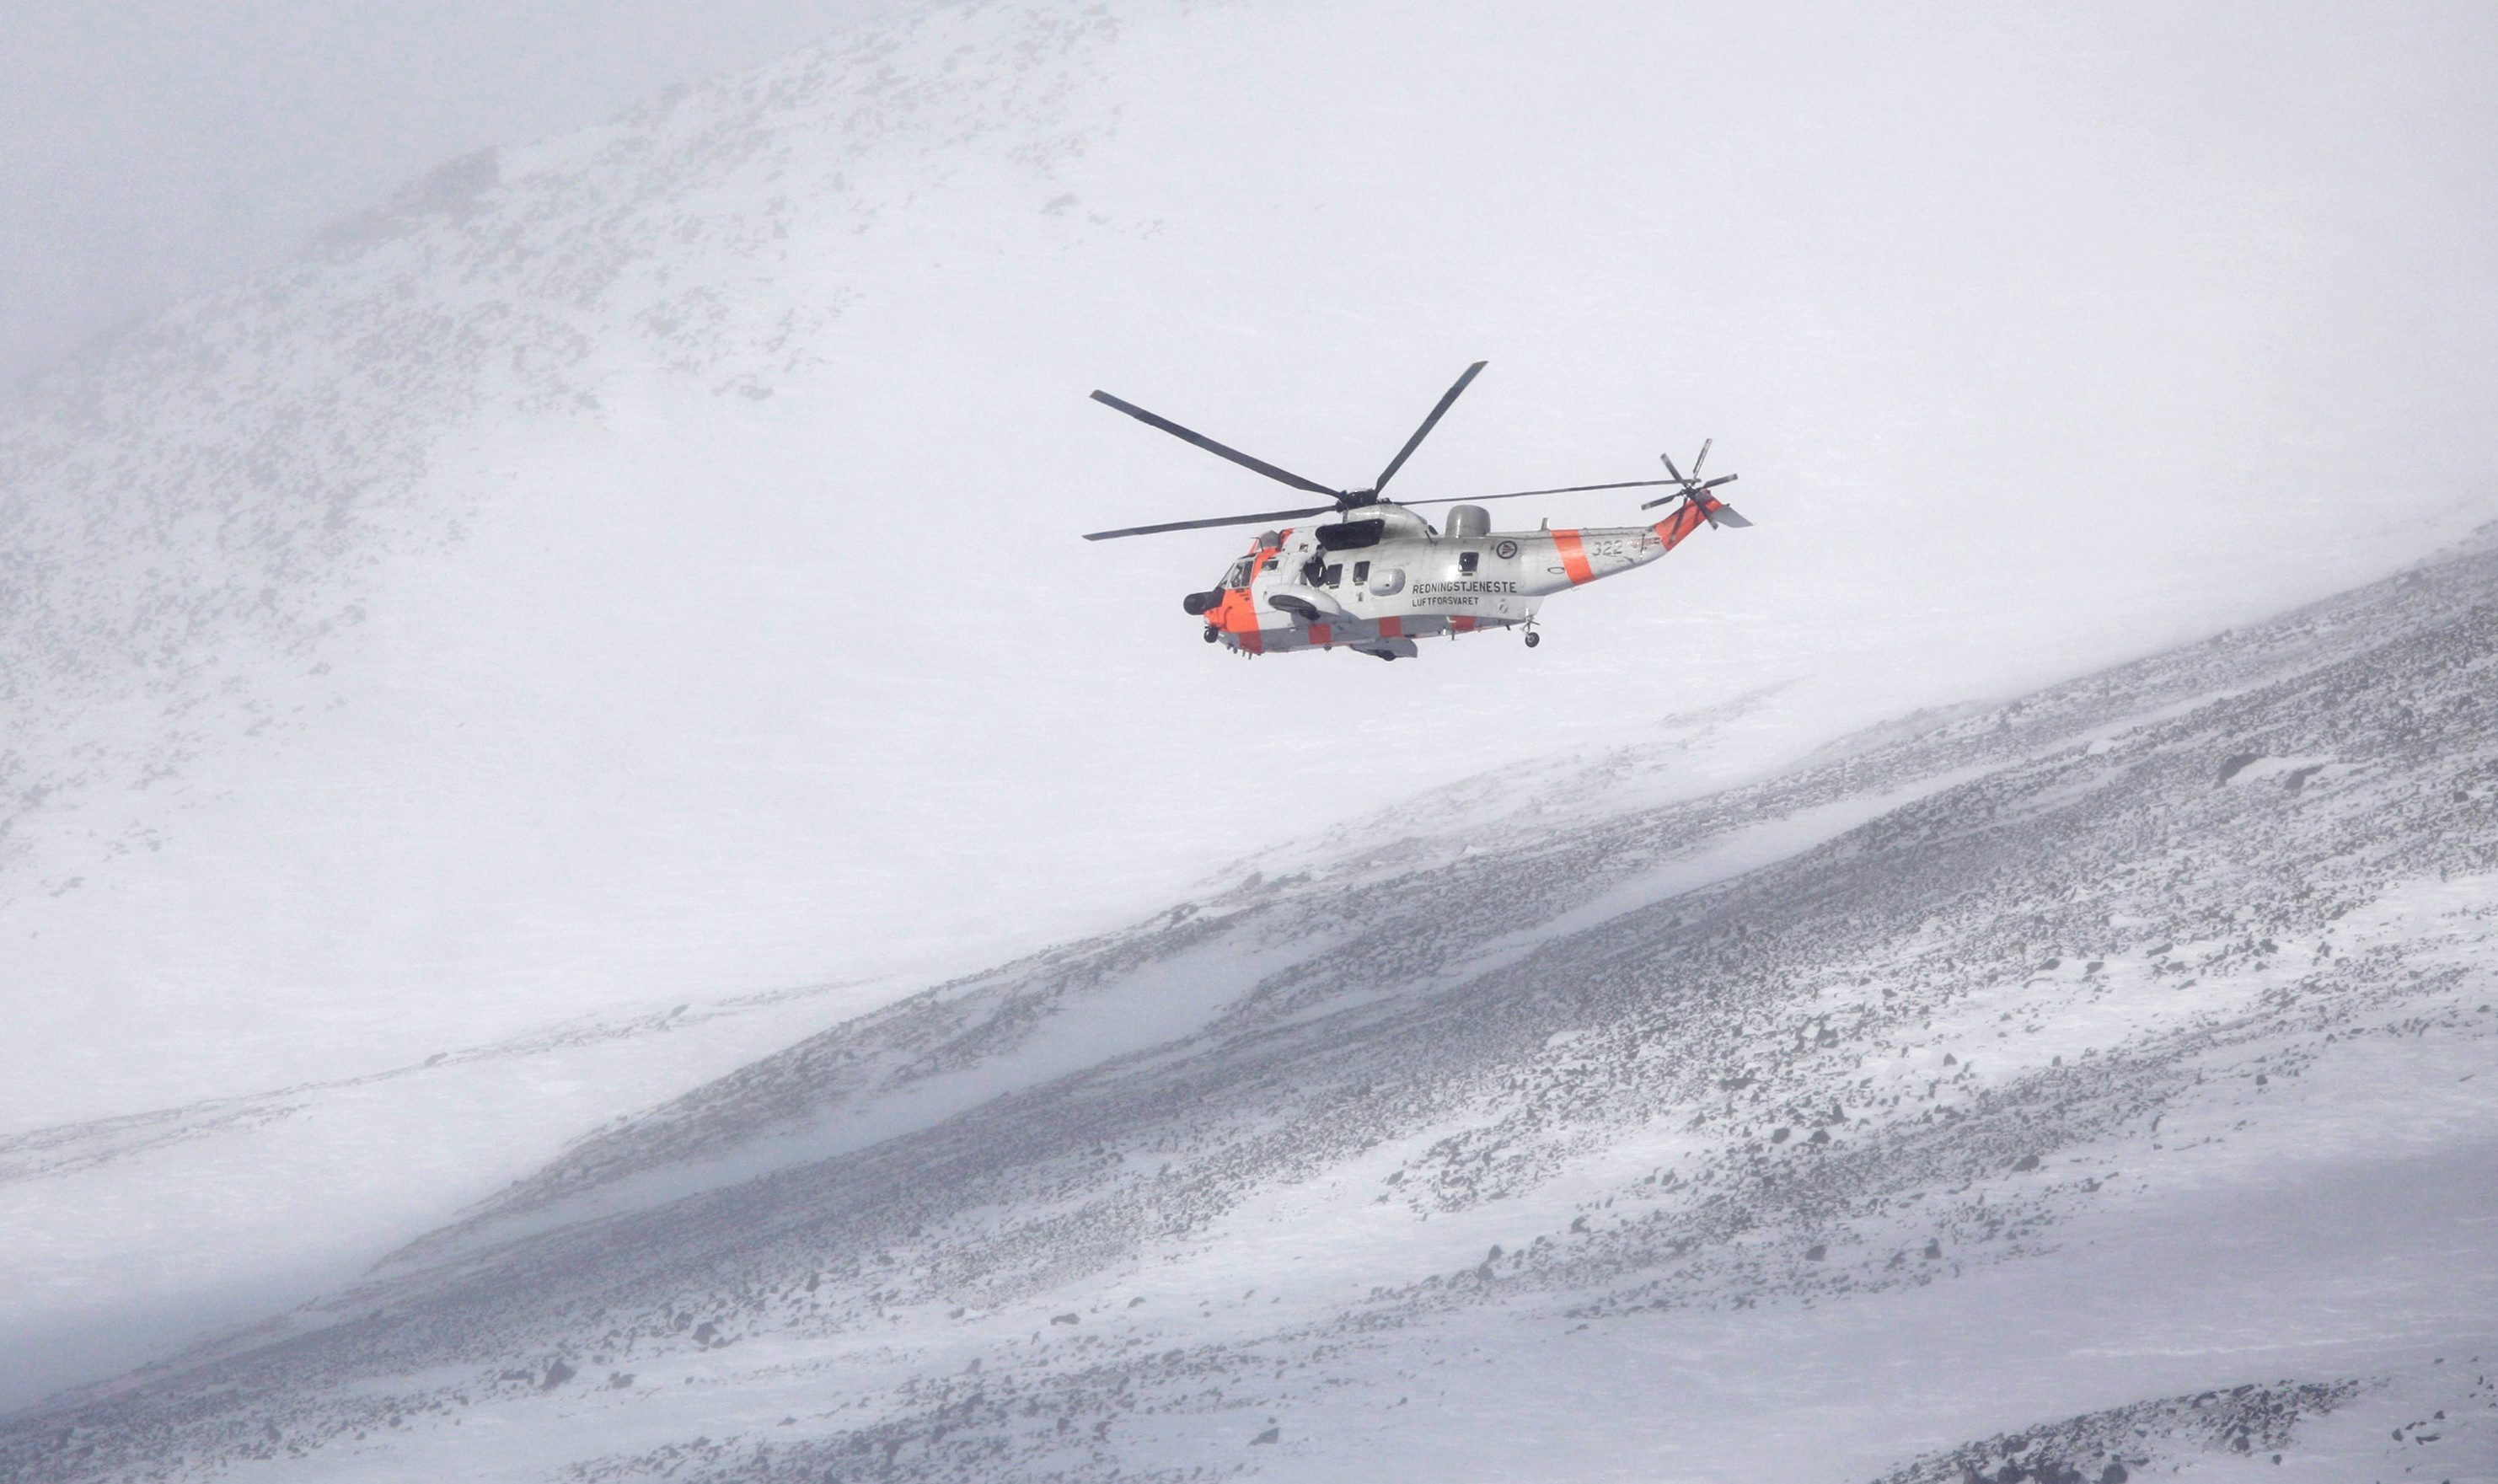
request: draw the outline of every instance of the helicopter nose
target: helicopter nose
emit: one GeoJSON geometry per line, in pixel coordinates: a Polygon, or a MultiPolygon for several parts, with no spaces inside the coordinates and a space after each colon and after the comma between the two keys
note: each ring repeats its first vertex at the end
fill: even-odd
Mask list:
{"type": "Polygon", "coordinates": [[[1192,617],[1201,616],[1219,602],[1222,595],[1220,591],[1192,592],[1183,597],[1183,610],[1192,617]]]}

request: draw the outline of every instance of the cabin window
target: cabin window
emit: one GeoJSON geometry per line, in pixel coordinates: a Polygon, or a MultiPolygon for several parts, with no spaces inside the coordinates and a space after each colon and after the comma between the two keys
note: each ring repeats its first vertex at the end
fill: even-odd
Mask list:
{"type": "Polygon", "coordinates": [[[1476,573],[1480,556],[1480,552],[1468,551],[1460,554],[1458,561],[1458,571],[1460,576],[1470,576],[1476,573]]]}
{"type": "Polygon", "coordinates": [[[1273,570],[1280,563],[1280,554],[1266,558],[1260,569],[1262,572],[1273,570]]]}
{"type": "Polygon", "coordinates": [[[1360,520],[1350,520],[1317,528],[1315,532],[1317,545],[1325,552],[1374,546],[1383,539],[1386,527],[1385,519],[1373,517],[1360,520]]]}
{"type": "Polygon", "coordinates": [[[1320,586],[1332,589],[1337,587],[1343,574],[1343,565],[1339,563],[1327,565],[1320,573],[1320,586]]]}
{"type": "Polygon", "coordinates": [[[1358,586],[1366,583],[1371,564],[1367,561],[1362,561],[1355,564],[1353,569],[1353,580],[1358,586]]]}

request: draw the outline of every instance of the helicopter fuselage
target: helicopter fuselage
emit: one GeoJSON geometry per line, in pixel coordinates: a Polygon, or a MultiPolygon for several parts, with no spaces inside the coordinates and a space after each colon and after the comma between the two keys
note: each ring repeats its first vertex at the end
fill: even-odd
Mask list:
{"type": "Polygon", "coordinates": [[[1656,561],[1706,521],[1706,512],[1685,503],[1652,526],[1492,532],[1478,506],[1452,509],[1447,532],[1438,532],[1404,507],[1381,500],[1330,523],[1265,532],[1213,591],[1191,596],[1190,610],[1203,621],[1207,638],[1248,655],[1343,647],[1387,658],[1411,657],[1415,640],[1529,625],[1548,597],[1656,561]]]}
{"type": "Polygon", "coordinates": [[[1533,622],[1546,597],[1656,561],[1704,524],[1741,528],[1750,524],[1712,493],[1737,476],[1699,477],[1711,445],[1706,439],[1687,475],[1660,454],[1670,478],[1608,481],[1414,502],[1448,505],[1446,529],[1437,531],[1409,505],[1382,499],[1382,492],[1487,363],[1478,360],[1461,373],[1369,488],[1338,490],[1273,465],[1098,389],[1092,399],[1256,473],[1329,502],[1319,506],[1145,524],[1084,533],[1092,541],[1319,517],[1319,524],[1266,529],[1214,588],[1185,595],[1183,610],[1203,623],[1202,637],[1242,655],[1345,648],[1389,660],[1414,656],[1420,638],[1522,627],[1527,647],[1540,643],[1533,622]],[[1677,492],[1644,501],[1643,510],[1674,501],[1666,517],[1650,525],[1493,532],[1484,501],[1660,487],[1677,492]]]}

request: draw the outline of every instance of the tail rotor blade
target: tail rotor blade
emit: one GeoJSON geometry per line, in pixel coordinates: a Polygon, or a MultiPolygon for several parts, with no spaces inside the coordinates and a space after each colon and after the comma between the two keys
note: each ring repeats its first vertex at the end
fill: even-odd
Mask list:
{"type": "Polygon", "coordinates": [[[1469,366],[1446,393],[1374,483],[1372,494],[1383,490],[1423,440],[1432,430],[1454,403],[1488,363],[1479,361],[1469,366]]]}
{"type": "Polygon", "coordinates": [[[1676,467],[1669,454],[1660,454],[1660,459],[1680,488],[1677,492],[1644,502],[1640,508],[1649,509],[1680,498],[1688,498],[1713,526],[1748,527],[1751,523],[1708,496],[1707,492],[1736,481],[1739,475],[1731,473],[1702,482],[1699,476],[1713,443],[1713,438],[1706,438],[1687,474],[1676,467]]]}
{"type": "Polygon", "coordinates": [[[1344,492],[1329,488],[1238,451],[1101,390],[1092,392],[1093,399],[1227,460],[1297,489],[1333,499],[1342,499],[1344,492]]]}
{"type": "MultiPolygon", "coordinates": [[[[1737,476],[1730,474],[1703,485],[1682,484],[1670,493],[1643,502],[1640,508],[1647,509],[1667,503],[1679,498],[1688,498],[1697,502],[1706,496],[1707,491],[1721,485],[1735,482],[1737,476]]],[[[1667,484],[1671,481],[1649,481],[1652,484],[1667,484]]]]}

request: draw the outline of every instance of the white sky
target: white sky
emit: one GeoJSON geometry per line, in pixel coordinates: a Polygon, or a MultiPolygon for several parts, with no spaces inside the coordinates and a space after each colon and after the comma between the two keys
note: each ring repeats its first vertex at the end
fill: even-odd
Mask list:
{"type": "Polygon", "coordinates": [[[0,66],[0,382],[40,368],[118,322],[286,258],[322,226],[378,200],[440,161],[492,145],[517,144],[600,119],[668,85],[763,62],[810,42],[915,6],[908,0],[11,0],[0,66]]]}

